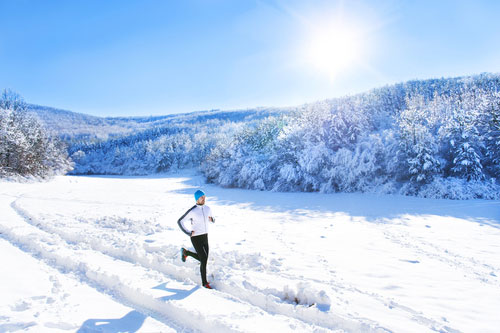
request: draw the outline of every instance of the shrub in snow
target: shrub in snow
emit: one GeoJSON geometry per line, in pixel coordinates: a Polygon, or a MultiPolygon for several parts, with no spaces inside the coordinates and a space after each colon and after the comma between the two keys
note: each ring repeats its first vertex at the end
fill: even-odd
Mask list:
{"type": "Polygon", "coordinates": [[[405,194],[409,194],[427,198],[443,198],[457,200],[484,199],[500,200],[500,186],[493,181],[486,182],[484,181],[467,181],[464,179],[450,177],[448,178],[437,178],[432,182],[418,189],[413,189],[413,191],[406,189],[410,193],[402,193],[405,194]]]}

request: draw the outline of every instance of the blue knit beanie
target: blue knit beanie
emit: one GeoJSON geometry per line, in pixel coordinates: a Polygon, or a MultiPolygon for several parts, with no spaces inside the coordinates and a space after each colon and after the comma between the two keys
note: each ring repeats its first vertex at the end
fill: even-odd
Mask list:
{"type": "Polygon", "coordinates": [[[194,194],[195,199],[197,202],[199,198],[206,195],[205,194],[203,191],[199,190],[197,190],[194,194]]]}

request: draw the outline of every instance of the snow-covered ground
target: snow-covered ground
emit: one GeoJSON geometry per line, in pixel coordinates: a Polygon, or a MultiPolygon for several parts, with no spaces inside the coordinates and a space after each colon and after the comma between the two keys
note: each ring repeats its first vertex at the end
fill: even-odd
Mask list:
{"type": "Polygon", "coordinates": [[[193,171],[154,177],[58,177],[47,183],[24,183],[0,182],[0,332],[22,330],[34,332],[174,332],[178,331],[233,332],[323,332],[327,331],[350,332],[498,332],[500,322],[500,202],[431,200],[397,196],[357,194],[276,193],[221,188],[206,184],[193,171]],[[180,260],[179,248],[191,245],[189,239],[178,229],[177,220],[194,203],[193,194],[198,187],[204,189],[217,221],[210,231],[209,279],[216,290],[200,288],[199,265],[189,257],[185,264],[180,260]]]}

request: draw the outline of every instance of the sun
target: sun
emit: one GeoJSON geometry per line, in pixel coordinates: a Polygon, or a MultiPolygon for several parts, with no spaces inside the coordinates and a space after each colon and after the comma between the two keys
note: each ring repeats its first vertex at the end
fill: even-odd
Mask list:
{"type": "Polygon", "coordinates": [[[297,67],[306,73],[335,81],[340,77],[364,70],[372,71],[371,60],[376,54],[379,30],[386,25],[387,20],[383,20],[377,9],[360,4],[353,4],[340,0],[322,8],[314,6],[305,6],[300,8],[293,8],[287,7],[287,11],[296,23],[295,25],[296,37],[294,41],[294,47],[298,52],[292,58],[297,67]]]}
{"type": "Polygon", "coordinates": [[[360,29],[341,20],[337,21],[322,23],[317,23],[309,28],[305,38],[303,53],[304,60],[310,67],[333,80],[341,73],[350,69],[361,62],[364,51],[363,46],[362,34],[360,29]]]}

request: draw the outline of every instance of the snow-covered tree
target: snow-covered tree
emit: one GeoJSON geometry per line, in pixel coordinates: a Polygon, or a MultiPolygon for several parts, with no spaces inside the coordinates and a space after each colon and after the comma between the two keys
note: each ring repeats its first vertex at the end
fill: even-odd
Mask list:
{"type": "Polygon", "coordinates": [[[491,174],[495,177],[500,177],[500,93],[497,93],[492,96],[491,102],[488,108],[487,108],[485,124],[486,130],[486,154],[489,159],[487,164],[491,174]]]}
{"type": "Polygon", "coordinates": [[[484,143],[480,128],[481,117],[484,106],[484,96],[474,91],[469,90],[459,95],[453,96],[451,100],[452,106],[452,115],[445,127],[450,146],[451,159],[451,173],[455,176],[469,180],[479,180],[484,178],[481,151],[484,147],[484,143]]]}
{"type": "Polygon", "coordinates": [[[430,108],[428,108],[423,96],[417,96],[407,99],[408,107],[400,113],[398,120],[399,133],[400,137],[400,153],[407,165],[407,172],[411,180],[423,184],[431,182],[436,175],[440,172],[441,164],[436,155],[438,149],[432,132],[435,124],[435,118],[430,108]]]}
{"type": "Polygon", "coordinates": [[[67,155],[66,148],[60,141],[50,136],[47,132],[40,124],[36,118],[26,110],[26,105],[19,95],[9,90],[4,90],[0,98],[0,175],[16,175],[28,176],[30,175],[44,177],[60,173],[64,173],[71,169],[71,163],[67,155]]]}

